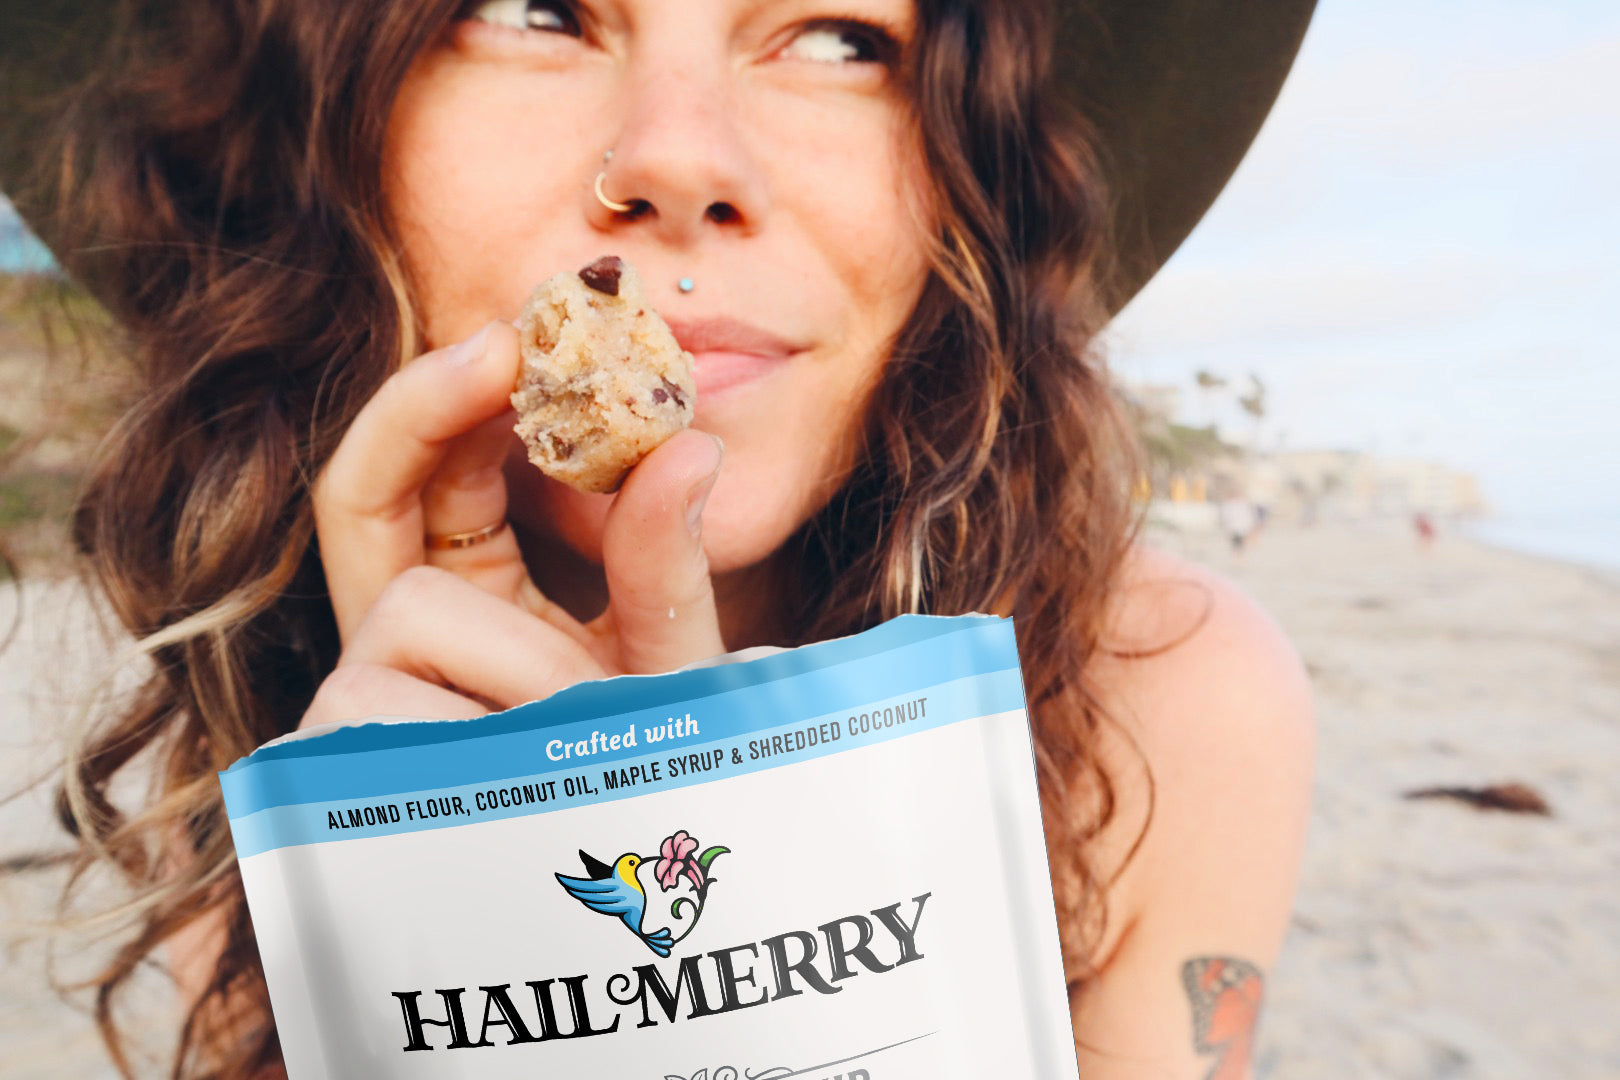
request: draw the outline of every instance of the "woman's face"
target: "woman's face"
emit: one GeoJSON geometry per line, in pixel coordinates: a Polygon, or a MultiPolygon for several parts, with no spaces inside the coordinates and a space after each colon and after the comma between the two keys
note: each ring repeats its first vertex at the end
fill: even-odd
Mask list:
{"type": "MultiPolygon", "coordinates": [[[[386,187],[433,347],[459,341],[491,319],[514,319],[536,283],[609,253],[622,256],[639,270],[652,301],[696,359],[696,426],[724,439],[726,464],[705,512],[705,544],[716,573],[761,561],[824,502],[850,461],[861,413],[894,337],[913,308],[925,281],[926,208],[914,125],[902,96],[898,67],[914,33],[913,0],[495,0],[477,7],[413,66],[389,122],[386,187]],[[597,200],[592,185],[609,149],[605,193],[640,212],[616,215],[597,200]]],[[[513,521],[557,536],[595,560],[608,497],[584,495],[550,481],[526,463],[515,435],[508,473],[513,521]]]]}

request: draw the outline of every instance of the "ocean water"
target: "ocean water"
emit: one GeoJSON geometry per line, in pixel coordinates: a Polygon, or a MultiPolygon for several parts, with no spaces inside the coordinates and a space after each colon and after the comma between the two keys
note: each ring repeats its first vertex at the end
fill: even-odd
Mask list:
{"type": "Polygon", "coordinates": [[[48,271],[55,266],[54,260],[47,248],[28,230],[4,195],[0,193],[0,273],[34,273],[48,271]]]}
{"type": "Polygon", "coordinates": [[[1468,537],[1500,547],[1540,556],[1555,558],[1604,570],[1620,572],[1620,510],[1607,512],[1581,512],[1488,519],[1468,524],[1461,531],[1468,537]]]}
{"type": "Polygon", "coordinates": [[[40,273],[52,269],[56,264],[47,248],[29,233],[19,230],[14,232],[0,229],[0,272],[11,273],[40,273]]]}

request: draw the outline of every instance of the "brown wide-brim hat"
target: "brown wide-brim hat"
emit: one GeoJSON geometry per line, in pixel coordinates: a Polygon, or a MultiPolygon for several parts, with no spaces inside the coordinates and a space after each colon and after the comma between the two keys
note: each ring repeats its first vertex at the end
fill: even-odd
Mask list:
{"type": "MultiPolygon", "coordinates": [[[[1060,24],[1054,59],[1059,85],[1095,127],[1104,176],[1113,202],[1113,269],[1105,287],[1109,309],[1117,311],[1163,265],[1214,202],[1258,132],[1290,69],[1315,5],[1315,0],[1059,0],[1060,24]]],[[[102,53],[115,5],[111,0],[0,0],[0,190],[14,197],[22,214],[52,243],[43,219],[44,193],[19,189],[26,177],[50,177],[30,153],[49,118],[49,99],[92,68],[102,53]],[[36,112],[25,103],[47,104],[36,112]]]]}

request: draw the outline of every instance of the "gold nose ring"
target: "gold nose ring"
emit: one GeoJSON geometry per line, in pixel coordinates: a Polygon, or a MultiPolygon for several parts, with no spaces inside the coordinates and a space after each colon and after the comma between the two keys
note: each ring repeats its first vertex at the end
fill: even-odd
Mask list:
{"type": "MultiPolygon", "coordinates": [[[[596,176],[594,184],[595,196],[602,205],[611,211],[618,213],[628,213],[634,209],[633,205],[614,201],[607,196],[604,191],[605,175],[605,167],[596,176]]],[[[614,152],[610,150],[605,152],[603,158],[604,164],[611,161],[614,152]]]]}

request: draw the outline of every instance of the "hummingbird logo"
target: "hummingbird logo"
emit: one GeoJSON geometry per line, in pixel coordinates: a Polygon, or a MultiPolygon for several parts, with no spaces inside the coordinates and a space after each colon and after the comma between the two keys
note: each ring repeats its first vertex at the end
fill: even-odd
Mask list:
{"type": "Polygon", "coordinates": [[[694,929],[705,907],[707,894],[715,879],[708,872],[715,859],[731,849],[714,845],[697,854],[698,841],[682,829],[663,840],[657,855],[645,856],[630,851],[619,856],[611,866],[580,849],[579,854],[588,877],[554,875],[565,890],[588,908],[599,913],[619,916],[625,926],[659,956],[664,957],[694,929]]]}

